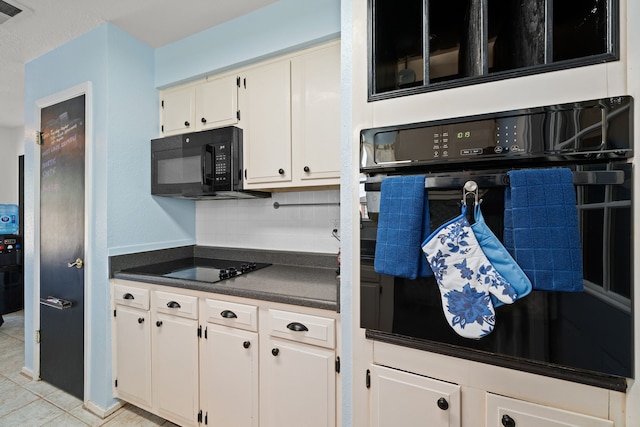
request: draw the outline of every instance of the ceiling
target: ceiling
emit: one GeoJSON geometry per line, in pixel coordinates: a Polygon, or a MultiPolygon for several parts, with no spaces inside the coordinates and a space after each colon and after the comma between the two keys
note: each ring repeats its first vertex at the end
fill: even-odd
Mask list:
{"type": "Polygon", "coordinates": [[[24,126],[24,64],[89,31],[106,22],[113,24],[152,47],[157,48],[276,2],[278,0],[182,0],[178,2],[172,0],[1,0],[23,11],[12,17],[0,17],[0,129],[24,126]]]}

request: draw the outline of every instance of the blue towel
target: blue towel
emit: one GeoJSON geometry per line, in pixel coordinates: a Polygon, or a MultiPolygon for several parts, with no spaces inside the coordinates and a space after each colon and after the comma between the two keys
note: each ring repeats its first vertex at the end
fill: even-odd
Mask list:
{"type": "Polygon", "coordinates": [[[583,291],[581,244],[572,171],[563,167],[552,169],[537,169],[509,171],[510,184],[505,193],[504,244],[519,265],[531,281],[534,290],[578,292],[583,291]]]}
{"type": "Polygon", "coordinates": [[[374,265],[374,269],[377,273],[411,279],[433,275],[422,251],[421,242],[430,234],[428,197],[425,188],[425,176],[404,176],[385,178],[382,183],[374,265]]]}

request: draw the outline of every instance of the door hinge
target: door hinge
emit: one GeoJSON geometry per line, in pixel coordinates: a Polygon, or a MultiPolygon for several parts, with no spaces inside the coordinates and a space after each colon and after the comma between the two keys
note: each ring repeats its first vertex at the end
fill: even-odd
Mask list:
{"type": "Polygon", "coordinates": [[[208,339],[208,327],[205,327],[204,334],[204,338],[207,339],[208,339]]]}
{"type": "Polygon", "coordinates": [[[114,382],[116,389],[118,386],[118,381],[116,378],[114,382]]]}
{"type": "Polygon", "coordinates": [[[162,100],[161,103],[161,107],[164,108],[164,100],[162,100]]]}
{"type": "Polygon", "coordinates": [[[208,413],[209,412],[205,413],[204,422],[205,425],[208,425],[208,413]]]}
{"type": "Polygon", "coordinates": [[[241,119],[241,115],[240,110],[237,110],[237,120],[240,121],[241,119]]]}
{"type": "Polygon", "coordinates": [[[202,327],[200,324],[197,329],[197,335],[200,339],[202,336],[202,327]]]}
{"type": "Polygon", "coordinates": [[[340,373],[341,364],[339,355],[338,357],[337,355],[335,363],[335,369],[336,373],[340,373]]]}
{"type": "Polygon", "coordinates": [[[43,132],[39,131],[37,131],[36,134],[36,141],[35,141],[37,145],[43,145],[43,132]]]}
{"type": "Polygon", "coordinates": [[[368,390],[371,386],[371,376],[370,371],[371,370],[367,369],[366,374],[366,387],[368,390]]]}
{"type": "Polygon", "coordinates": [[[164,127],[165,126],[161,125],[161,132],[164,132],[164,127]]]}
{"type": "Polygon", "coordinates": [[[201,409],[198,413],[197,417],[197,421],[198,423],[202,423],[202,411],[201,409]]]}
{"type": "Polygon", "coordinates": [[[113,316],[116,317],[117,317],[116,310],[115,308],[113,311],[113,316]]]}
{"type": "Polygon", "coordinates": [[[246,83],[246,78],[244,78],[243,81],[244,88],[245,90],[247,86],[246,83]]]}
{"type": "Polygon", "coordinates": [[[240,88],[241,84],[241,79],[238,75],[236,82],[238,88],[240,88]]]}
{"type": "Polygon", "coordinates": [[[36,330],[35,333],[35,342],[39,344],[41,341],[41,335],[40,330],[36,330]]]}

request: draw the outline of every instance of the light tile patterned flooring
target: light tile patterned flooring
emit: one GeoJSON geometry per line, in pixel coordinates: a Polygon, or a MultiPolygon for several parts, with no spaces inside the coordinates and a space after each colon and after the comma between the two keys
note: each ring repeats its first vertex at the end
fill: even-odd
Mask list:
{"type": "Polygon", "coordinates": [[[0,427],[29,427],[52,426],[67,427],[104,426],[108,427],[131,426],[160,426],[167,427],[176,425],[131,405],[126,405],[105,419],[100,418],[91,412],[84,409],[82,401],[42,381],[34,381],[20,373],[24,363],[24,322],[23,311],[3,315],[4,323],[0,328],[0,427]]]}

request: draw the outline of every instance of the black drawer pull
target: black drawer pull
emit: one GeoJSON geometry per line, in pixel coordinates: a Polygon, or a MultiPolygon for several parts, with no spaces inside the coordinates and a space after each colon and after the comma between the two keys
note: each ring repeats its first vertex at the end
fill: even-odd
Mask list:
{"type": "Polygon", "coordinates": [[[292,322],[287,325],[287,328],[293,331],[299,332],[304,331],[308,331],[308,328],[304,325],[298,322],[292,322]]]}
{"type": "Polygon", "coordinates": [[[141,324],[143,323],[145,319],[143,317],[139,317],[141,318],[138,318],[138,323],[141,324]]]}
{"type": "Polygon", "coordinates": [[[133,295],[130,293],[126,293],[123,295],[123,299],[127,300],[131,300],[135,299],[133,295]]]}
{"type": "Polygon", "coordinates": [[[181,308],[180,304],[178,302],[174,301],[171,301],[167,303],[167,307],[170,308],[181,308]]]}
{"type": "Polygon", "coordinates": [[[437,402],[437,406],[442,410],[447,410],[449,407],[449,405],[446,399],[442,397],[440,398],[439,398],[437,402]]]}
{"type": "Polygon", "coordinates": [[[251,344],[250,341],[244,341],[243,343],[243,347],[246,349],[248,349],[249,348],[251,344]]]}
{"type": "Polygon", "coordinates": [[[228,310],[224,310],[219,314],[223,317],[229,319],[233,318],[237,318],[237,315],[232,311],[228,310]]]}
{"type": "Polygon", "coordinates": [[[161,327],[163,323],[162,321],[157,321],[156,324],[157,327],[161,327]]]}
{"type": "Polygon", "coordinates": [[[273,348],[271,352],[274,357],[279,355],[279,349],[277,348],[273,348]]]}
{"type": "Polygon", "coordinates": [[[503,415],[501,422],[504,427],[514,427],[517,425],[516,424],[515,420],[508,415],[503,415]]]}

